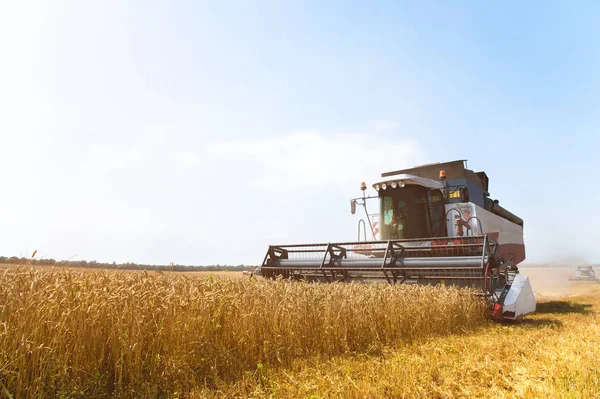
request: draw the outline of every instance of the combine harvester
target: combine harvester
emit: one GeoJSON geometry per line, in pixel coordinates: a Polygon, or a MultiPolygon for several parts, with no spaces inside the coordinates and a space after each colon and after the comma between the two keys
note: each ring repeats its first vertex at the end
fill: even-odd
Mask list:
{"type": "Polygon", "coordinates": [[[476,173],[466,168],[466,161],[459,161],[431,164],[382,174],[382,180],[372,185],[379,195],[366,197],[366,183],[361,184],[362,197],[351,200],[351,213],[355,213],[357,205],[363,206],[371,229],[373,241],[335,242],[316,244],[273,245],[269,247],[259,272],[264,278],[283,278],[330,282],[341,281],[386,281],[390,283],[441,284],[472,287],[488,298],[493,307],[492,318],[499,320],[515,320],[518,316],[535,311],[536,299],[527,277],[519,273],[517,265],[525,259],[523,236],[523,220],[499,205],[498,201],[489,198],[487,175],[483,172],[476,173]],[[372,217],[368,214],[366,203],[369,198],[379,198],[378,232],[373,226],[372,217]]]}
{"type": "Polygon", "coordinates": [[[574,277],[570,277],[569,280],[574,281],[587,281],[598,282],[598,278],[596,276],[593,266],[578,266],[577,271],[576,269],[576,274],[574,277]]]}

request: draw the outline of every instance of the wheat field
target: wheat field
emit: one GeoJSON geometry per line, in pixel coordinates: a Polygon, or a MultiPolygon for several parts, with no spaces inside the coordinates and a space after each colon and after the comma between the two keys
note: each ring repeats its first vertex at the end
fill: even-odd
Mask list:
{"type": "Polygon", "coordinates": [[[167,274],[156,272],[135,272],[56,270],[49,268],[10,267],[0,270],[0,389],[8,397],[153,397],[272,396],[278,388],[281,397],[321,395],[274,384],[278,374],[297,367],[300,360],[305,366],[317,361],[317,368],[329,361],[350,361],[358,356],[381,356],[387,351],[444,336],[470,334],[488,324],[485,303],[469,291],[458,288],[353,284],[316,284],[282,281],[188,277],[184,274],[167,274]]]}
{"type": "Polygon", "coordinates": [[[384,347],[380,354],[337,355],[327,359],[298,359],[285,369],[270,369],[246,376],[234,383],[222,385],[219,391],[205,389],[194,391],[193,397],[231,398],[235,397],[272,398],[523,398],[531,399],[542,398],[600,398],[600,284],[592,282],[569,282],[568,277],[574,273],[570,268],[537,268],[523,271],[530,276],[539,301],[536,313],[529,315],[514,323],[499,323],[487,322],[466,333],[433,336],[392,347],[384,347]]]}

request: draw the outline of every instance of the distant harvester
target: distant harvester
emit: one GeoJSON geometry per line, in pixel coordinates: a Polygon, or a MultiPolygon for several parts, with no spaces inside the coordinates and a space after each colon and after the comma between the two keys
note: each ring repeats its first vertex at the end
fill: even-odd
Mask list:
{"type": "Polygon", "coordinates": [[[598,279],[595,274],[595,272],[592,265],[587,265],[585,266],[578,266],[577,271],[576,269],[576,274],[574,277],[570,277],[569,280],[574,281],[598,281],[598,279]]]}

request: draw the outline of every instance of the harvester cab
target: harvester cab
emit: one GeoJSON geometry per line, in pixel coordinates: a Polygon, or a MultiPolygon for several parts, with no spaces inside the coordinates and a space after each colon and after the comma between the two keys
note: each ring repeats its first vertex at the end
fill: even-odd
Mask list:
{"type": "Polygon", "coordinates": [[[363,206],[369,225],[372,241],[338,242],[314,244],[270,245],[259,271],[266,278],[280,277],[313,281],[385,281],[389,283],[442,284],[472,287],[489,299],[493,309],[492,318],[506,320],[535,311],[536,302],[528,277],[519,274],[517,264],[525,259],[523,236],[523,220],[500,206],[498,201],[490,199],[488,189],[489,179],[484,172],[476,173],[466,168],[466,161],[458,161],[430,164],[404,170],[382,173],[380,181],[373,184],[377,196],[366,196],[366,183],[361,184],[362,196],[351,200],[351,212],[355,214],[357,206],[363,206]],[[375,218],[367,212],[368,199],[378,199],[379,211],[375,218]]]}

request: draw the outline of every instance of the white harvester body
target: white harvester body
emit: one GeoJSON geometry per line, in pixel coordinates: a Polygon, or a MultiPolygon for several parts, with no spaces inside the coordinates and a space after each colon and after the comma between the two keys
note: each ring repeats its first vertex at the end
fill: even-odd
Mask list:
{"type": "Polygon", "coordinates": [[[442,164],[438,163],[382,174],[382,180],[372,185],[378,196],[365,196],[366,184],[362,182],[363,197],[351,200],[351,212],[355,213],[357,204],[364,207],[373,241],[367,241],[367,225],[363,220],[359,221],[359,237],[357,241],[283,245],[270,245],[260,269],[265,278],[281,277],[326,282],[359,280],[368,281],[385,279],[389,283],[423,284],[428,285],[442,284],[469,287],[483,293],[494,307],[493,318],[507,320],[535,311],[536,301],[528,277],[519,274],[517,265],[525,259],[525,248],[523,240],[523,220],[499,205],[499,201],[489,198],[488,186],[489,180],[484,171],[476,173],[466,168],[466,161],[455,161],[442,164]],[[371,218],[366,205],[369,199],[379,199],[379,212],[376,218],[371,218]],[[361,221],[365,240],[360,242],[361,221]]]}

